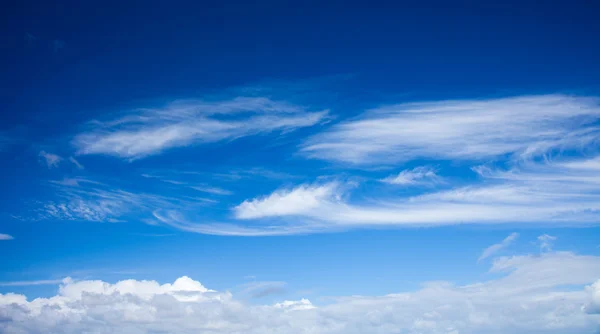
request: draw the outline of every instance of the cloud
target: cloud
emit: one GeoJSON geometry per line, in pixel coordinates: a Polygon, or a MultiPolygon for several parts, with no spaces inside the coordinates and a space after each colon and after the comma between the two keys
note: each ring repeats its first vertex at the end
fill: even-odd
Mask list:
{"type": "Polygon", "coordinates": [[[586,312],[590,314],[600,314],[600,279],[586,289],[590,292],[590,300],[588,304],[584,307],[585,312],[586,312]]]}
{"type": "Polygon", "coordinates": [[[14,238],[14,237],[8,234],[4,234],[0,233],[0,241],[5,240],[13,240],[14,238]]]}
{"type": "Polygon", "coordinates": [[[600,130],[595,124],[600,117],[600,104],[597,98],[559,95],[543,95],[481,100],[457,100],[402,104],[380,107],[366,112],[358,119],[340,123],[325,132],[308,139],[302,148],[302,152],[312,158],[356,164],[371,165],[408,161],[417,158],[468,160],[488,159],[509,154],[521,159],[541,155],[556,149],[579,149],[597,141],[600,130]]]}
{"type": "Polygon", "coordinates": [[[50,168],[58,167],[59,164],[63,159],[59,156],[55,154],[44,152],[46,151],[40,151],[39,156],[43,158],[46,165],[50,168]]]}
{"type": "Polygon", "coordinates": [[[254,281],[241,285],[241,293],[249,296],[252,298],[261,298],[269,296],[278,295],[282,294],[286,292],[286,283],[279,281],[254,281]]]}
{"type": "Polygon", "coordinates": [[[189,188],[202,192],[207,193],[218,195],[229,195],[233,194],[232,192],[225,189],[217,188],[219,187],[201,186],[190,186],[189,188]]]}
{"type": "Polygon", "coordinates": [[[231,293],[210,290],[191,278],[183,277],[170,284],[160,284],[155,281],[126,280],[114,283],[99,281],[78,281],[68,278],[64,280],[56,296],[29,300],[25,296],[12,293],[0,294],[0,331],[10,333],[33,333],[50,332],[59,334],[88,332],[101,333],[292,333],[330,333],[334,334],[374,333],[447,334],[451,333],[470,334],[482,333],[501,334],[507,333],[522,334],[537,333],[560,334],[565,333],[582,334],[595,332],[600,324],[596,311],[600,271],[600,257],[561,252],[541,254],[537,256],[516,256],[497,259],[490,270],[501,276],[495,279],[463,285],[443,281],[424,283],[421,288],[413,291],[377,296],[355,296],[328,298],[326,303],[314,304],[306,299],[284,301],[272,304],[245,303],[231,293]],[[581,285],[588,287],[567,289],[562,287],[581,285]]]}
{"type": "Polygon", "coordinates": [[[557,237],[548,235],[549,234],[545,234],[538,236],[538,240],[540,244],[540,250],[543,251],[551,251],[553,246],[554,241],[557,240],[557,237]]]}
{"type": "Polygon", "coordinates": [[[300,215],[304,215],[309,211],[323,206],[325,202],[336,197],[337,185],[335,182],[322,185],[303,185],[293,189],[285,189],[277,191],[268,196],[244,202],[234,208],[236,217],[240,219],[248,219],[277,216],[300,215]]]}
{"type": "Polygon", "coordinates": [[[268,195],[246,200],[233,209],[234,217],[242,221],[219,224],[195,224],[179,215],[177,222],[164,218],[172,226],[200,233],[255,235],[269,235],[299,233],[310,233],[368,227],[415,226],[436,226],[454,224],[487,224],[530,223],[552,225],[595,224],[600,212],[600,178],[596,169],[573,169],[574,160],[554,162],[526,163],[509,170],[502,170],[485,167],[474,168],[482,179],[473,185],[455,187],[449,190],[431,191],[415,195],[386,195],[363,193],[359,196],[351,196],[350,187],[340,182],[333,182],[317,184],[301,184],[294,188],[282,188],[268,195]],[[246,220],[253,220],[252,224],[245,224],[246,220]]]}
{"type": "Polygon", "coordinates": [[[101,222],[121,222],[127,220],[134,212],[136,219],[145,214],[149,217],[155,208],[172,209],[185,207],[191,210],[195,207],[196,202],[182,198],[175,198],[148,193],[129,192],[118,188],[112,188],[102,183],[81,178],[52,181],[55,186],[57,200],[46,201],[39,210],[39,219],[79,220],[101,222]]]}
{"type": "Polygon", "coordinates": [[[420,166],[414,168],[410,170],[405,170],[401,171],[398,175],[394,176],[390,176],[382,180],[383,182],[391,184],[407,186],[422,185],[429,185],[439,183],[443,180],[436,174],[436,170],[430,167],[426,166],[420,166]]]}
{"type": "Polygon", "coordinates": [[[69,161],[73,164],[79,169],[81,170],[84,169],[84,166],[77,161],[74,157],[69,157],[69,161]]]}
{"type": "Polygon", "coordinates": [[[64,281],[61,279],[56,279],[54,280],[45,280],[23,281],[1,282],[0,281],[0,286],[8,287],[13,286],[28,286],[49,285],[57,285],[64,281]]]}
{"type": "Polygon", "coordinates": [[[80,154],[103,154],[112,155],[132,160],[160,153],[167,149],[195,144],[216,142],[276,131],[283,132],[291,131],[298,128],[311,126],[323,121],[327,115],[327,111],[309,112],[302,107],[261,97],[239,97],[231,100],[215,101],[177,101],[159,109],[140,109],[112,121],[90,123],[91,129],[76,136],[72,142],[80,154]]]}
{"type": "Polygon", "coordinates": [[[518,238],[519,234],[517,233],[512,233],[504,239],[501,243],[495,244],[490,246],[484,250],[478,259],[478,263],[479,262],[495,254],[501,250],[509,246],[518,238]]]}

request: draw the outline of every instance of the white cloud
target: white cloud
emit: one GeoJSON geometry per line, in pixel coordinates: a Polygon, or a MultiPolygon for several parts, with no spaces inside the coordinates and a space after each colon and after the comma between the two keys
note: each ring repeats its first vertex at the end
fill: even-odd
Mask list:
{"type": "Polygon", "coordinates": [[[501,250],[509,246],[518,238],[519,234],[517,233],[512,233],[504,239],[501,243],[495,244],[490,246],[484,250],[478,259],[478,262],[483,260],[495,254],[501,250]]]}
{"type": "Polygon", "coordinates": [[[318,185],[305,184],[296,187],[277,190],[269,195],[245,201],[233,209],[235,217],[244,220],[270,219],[259,224],[246,225],[238,224],[195,224],[180,216],[177,223],[170,222],[174,226],[201,233],[257,235],[272,234],[306,233],[346,229],[369,226],[432,226],[454,224],[478,224],[531,223],[554,225],[567,224],[588,224],[597,222],[600,209],[600,178],[595,170],[583,170],[566,167],[564,162],[550,163],[526,163],[519,168],[503,171],[486,168],[476,168],[482,178],[478,185],[460,186],[449,190],[435,191],[413,196],[385,196],[381,198],[364,195],[350,199],[347,188],[335,182],[318,185]]]}
{"type": "Polygon", "coordinates": [[[44,152],[46,151],[41,151],[38,155],[44,159],[44,163],[46,164],[48,168],[52,168],[57,167],[62,160],[63,159],[59,156],[55,154],[44,152]]]}
{"type": "Polygon", "coordinates": [[[495,261],[491,271],[502,276],[496,279],[464,285],[457,285],[442,281],[423,284],[422,288],[414,291],[378,296],[354,296],[329,298],[327,303],[315,304],[306,299],[284,301],[273,304],[251,304],[241,301],[229,292],[212,291],[190,278],[183,277],[170,284],[160,284],[155,281],[124,280],[113,284],[101,281],[76,281],[65,278],[56,297],[28,300],[25,296],[11,293],[0,295],[0,331],[8,333],[33,333],[50,332],[60,334],[89,332],[98,333],[292,333],[330,333],[334,334],[379,333],[435,334],[444,333],[476,334],[480,333],[501,334],[507,333],[520,334],[538,333],[559,334],[567,333],[582,334],[596,332],[600,324],[597,314],[600,268],[600,257],[562,253],[545,253],[538,256],[518,256],[501,258],[495,261]],[[589,285],[585,288],[563,289],[563,286],[589,285]]]}
{"type": "Polygon", "coordinates": [[[326,202],[337,197],[336,192],[338,187],[336,183],[329,183],[322,185],[303,185],[293,189],[286,189],[277,191],[268,196],[244,202],[234,208],[236,217],[240,219],[247,219],[276,216],[299,215],[304,215],[308,212],[322,207],[326,202]]]}
{"type": "Polygon", "coordinates": [[[13,286],[27,286],[48,285],[56,285],[64,281],[61,279],[55,279],[53,280],[45,280],[23,281],[0,282],[0,286],[8,287],[13,286]]]}
{"type": "Polygon", "coordinates": [[[376,108],[365,113],[360,119],[343,122],[308,140],[301,150],[309,157],[358,164],[376,164],[408,161],[417,158],[452,159],[482,159],[511,154],[522,158],[544,154],[554,149],[575,148],[579,149],[597,141],[600,130],[594,123],[600,118],[600,104],[596,98],[559,95],[544,95],[482,100],[466,100],[400,104],[376,108]]]}
{"type": "Polygon", "coordinates": [[[391,184],[402,185],[406,186],[419,185],[429,185],[439,183],[443,180],[438,176],[435,169],[427,166],[420,166],[409,170],[405,170],[401,171],[398,175],[388,177],[382,180],[383,182],[391,184]]]}
{"type": "Polygon", "coordinates": [[[201,192],[213,194],[218,195],[229,195],[233,194],[232,192],[222,188],[207,186],[191,186],[189,187],[193,189],[201,192]]]}
{"type": "Polygon", "coordinates": [[[14,238],[14,237],[8,234],[4,234],[0,233],[0,241],[5,240],[13,240],[14,238]]]}
{"type": "Polygon", "coordinates": [[[286,282],[276,281],[255,281],[247,283],[240,286],[241,290],[241,294],[247,295],[253,298],[261,298],[269,296],[281,294],[285,293],[286,289],[286,282]]]}
{"type": "Polygon", "coordinates": [[[77,161],[74,157],[69,157],[69,161],[73,164],[79,169],[81,170],[84,169],[84,166],[77,161]]]}
{"type": "Polygon", "coordinates": [[[590,314],[600,314],[600,279],[586,289],[590,292],[590,300],[589,302],[584,308],[585,311],[590,314]]]}
{"type": "Polygon", "coordinates": [[[538,240],[540,244],[540,250],[543,251],[551,251],[553,246],[554,241],[557,240],[557,237],[546,234],[545,234],[538,236],[538,240]]]}
{"type": "Polygon", "coordinates": [[[159,153],[167,149],[201,143],[207,143],[225,140],[233,140],[241,137],[276,131],[290,131],[298,128],[312,126],[324,120],[328,111],[310,112],[301,107],[282,102],[259,97],[239,97],[231,100],[210,102],[204,101],[192,101],[174,102],[161,109],[140,109],[126,116],[107,122],[95,122],[92,129],[76,136],[73,142],[79,154],[106,154],[131,159],[136,159],[159,153]]]}

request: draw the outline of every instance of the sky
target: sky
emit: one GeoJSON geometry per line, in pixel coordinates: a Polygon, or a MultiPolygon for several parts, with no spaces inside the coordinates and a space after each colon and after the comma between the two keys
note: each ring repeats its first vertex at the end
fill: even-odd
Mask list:
{"type": "Polygon", "coordinates": [[[491,333],[600,333],[600,61],[598,7],[593,1],[537,2],[320,2],[152,1],[148,2],[22,1],[8,5],[1,13],[0,144],[0,333],[353,333],[460,334],[491,333]]]}

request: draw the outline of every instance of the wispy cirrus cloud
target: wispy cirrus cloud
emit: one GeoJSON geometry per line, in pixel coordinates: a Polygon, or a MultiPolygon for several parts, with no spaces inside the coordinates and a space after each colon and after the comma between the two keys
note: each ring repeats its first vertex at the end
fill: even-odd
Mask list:
{"type": "Polygon", "coordinates": [[[443,181],[441,177],[437,175],[437,171],[433,168],[428,166],[420,166],[412,169],[403,170],[399,174],[390,176],[382,180],[382,182],[397,185],[407,186],[422,185],[431,185],[439,183],[443,181]]]}
{"type": "Polygon", "coordinates": [[[600,106],[598,98],[560,95],[544,95],[476,100],[456,100],[416,103],[407,103],[380,107],[366,112],[358,119],[343,122],[320,134],[308,139],[301,149],[306,156],[325,160],[364,165],[382,164],[405,161],[420,158],[474,160],[485,159],[509,154],[520,158],[541,155],[555,149],[582,148],[597,141],[600,129],[595,123],[600,119],[600,106]]]}
{"type": "Polygon", "coordinates": [[[80,163],[73,157],[69,157],[69,161],[74,165],[75,165],[75,167],[81,170],[84,169],[84,166],[80,163]]]}
{"type": "Polygon", "coordinates": [[[478,263],[479,262],[497,253],[503,249],[509,246],[518,238],[519,234],[517,233],[511,233],[510,235],[506,237],[503,241],[497,244],[492,245],[486,248],[482,253],[478,259],[478,263]]]}
{"type": "Polygon", "coordinates": [[[62,157],[59,156],[55,154],[49,153],[44,151],[40,151],[39,155],[43,160],[43,161],[47,166],[49,168],[53,168],[58,167],[59,163],[63,160],[62,157]]]}
{"type": "Polygon", "coordinates": [[[59,285],[57,284],[63,283],[64,279],[52,279],[50,280],[42,280],[20,281],[0,282],[0,286],[6,287],[17,286],[28,286],[49,285],[59,285]]]}
{"type": "Polygon", "coordinates": [[[163,108],[153,109],[139,109],[113,120],[102,122],[97,121],[89,124],[90,129],[76,136],[72,142],[79,154],[106,154],[128,159],[138,159],[150,155],[157,154],[167,149],[195,144],[231,140],[247,136],[276,131],[284,132],[314,125],[323,121],[327,117],[328,111],[309,112],[303,107],[262,97],[238,97],[230,100],[214,101],[179,101],[171,103],[163,108]]]}
{"type": "Polygon", "coordinates": [[[8,234],[6,234],[0,233],[0,241],[5,240],[13,240],[14,238],[14,237],[8,234]]]}
{"type": "Polygon", "coordinates": [[[557,237],[546,234],[544,234],[537,237],[540,246],[540,250],[543,251],[551,251],[553,247],[553,243],[557,240],[557,237]]]}
{"type": "MultiPolygon", "coordinates": [[[[235,218],[242,221],[258,221],[264,219],[274,224],[250,224],[235,222],[241,233],[247,233],[251,230],[257,233],[274,233],[278,230],[284,234],[299,228],[298,233],[305,233],[313,227],[314,231],[335,230],[371,226],[431,226],[468,223],[473,224],[525,223],[546,224],[585,224],[597,221],[600,210],[600,179],[596,169],[573,168],[577,165],[575,159],[566,161],[530,163],[508,170],[475,168],[482,178],[477,184],[457,187],[448,190],[432,191],[417,195],[405,196],[373,196],[349,200],[350,187],[345,187],[339,182],[300,185],[295,188],[284,188],[267,195],[244,201],[233,209],[235,218]]],[[[195,226],[189,223],[185,226],[190,230],[206,228],[209,226],[195,226]]],[[[233,225],[221,225],[229,233],[236,233],[233,225]]]]}

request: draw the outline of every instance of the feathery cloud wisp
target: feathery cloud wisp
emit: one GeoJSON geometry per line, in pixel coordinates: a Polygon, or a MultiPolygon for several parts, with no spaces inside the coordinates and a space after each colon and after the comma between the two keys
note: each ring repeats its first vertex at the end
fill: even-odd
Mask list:
{"type": "Polygon", "coordinates": [[[600,119],[600,104],[597,98],[557,95],[544,95],[482,100],[466,100],[400,104],[377,108],[367,112],[359,119],[340,123],[328,130],[309,139],[302,147],[302,152],[312,158],[366,165],[398,162],[419,158],[475,160],[511,154],[521,158],[544,154],[554,149],[571,148],[580,148],[597,141],[600,130],[594,123],[600,119]]]}
{"type": "Polygon", "coordinates": [[[299,106],[259,97],[239,97],[231,100],[211,102],[195,101],[174,102],[161,109],[142,109],[120,118],[107,122],[99,122],[91,123],[93,128],[74,137],[73,143],[79,154],[107,154],[129,159],[138,159],[150,155],[157,154],[167,149],[201,143],[207,143],[235,139],[247,136],[276,131],[284,132],[314,125],[324,120],[328,111],[310,112],[299,106]]]}
{"type": "Polygon", "coordinates": [[[59,156],[55,154],[44,152],[46,151],[41,151],[39,154],[40,157],[44,159],[44,163],[46,164],[48,168],[52,168],[57,167],[62,160],[63,159],[59,156]]]}
{"type": "Polygon", "coordinates": [[[0,240],[13,240],[14,238],[14,237],[8,234],[6,234],[0,233],[0,240]]]}
{"type": "Polygon", "coordinates": [[[501,250],[509,246],[518,238],[519,234],[517,233],[512,233],[504,239],[501,243],[495,244],[490,246],[484,250],[478,259],[478,263],[479,262],[495,254],[501,250]]]}
{"type": "Polygon", "coordinates": [[[407,186],[420,185],[429,185],[439,183],[443,180],[438,176],[435,169],[427,166],[420,166],[414,168],[410,170],[405,170],[401,171],[398,175],[388,177],[382,180],[383,182],[391,184],[407,186]]]}

